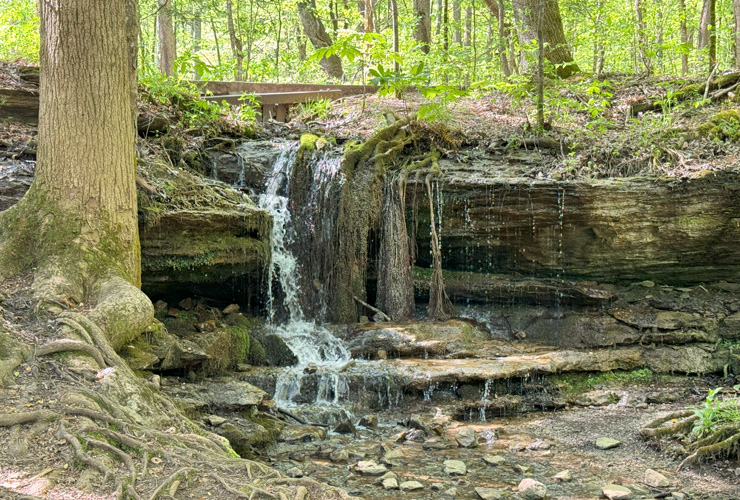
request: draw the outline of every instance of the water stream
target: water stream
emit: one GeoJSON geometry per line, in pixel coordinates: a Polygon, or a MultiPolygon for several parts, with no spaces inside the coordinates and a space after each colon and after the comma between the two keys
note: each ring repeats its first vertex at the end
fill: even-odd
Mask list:
{"type": "Polygon", "coordinates": [[[301,305],[300,282],[301,264],[291,248],[296,238],[296,220],[289,195],[292,170],[297,155],[297,145],[292,144],[283,149],[273,167],[264,192],[259,196],[259,206],[272,214],[274,219],[271,240],[271,258],[268,289],[268,301],[269,327],[272,332],[282,338],[295,355],[298,361],[296,366],[281,371],[277,379],[274,399],[278,404],[289,405],[299,396],[305,372],[316,372],[319,376],[317,402],[337,403],[348,391],[348,385],[338,370],[351,359],[350,353],[339,339],[335,337],[323,326],[307,318],[301,305]]]}

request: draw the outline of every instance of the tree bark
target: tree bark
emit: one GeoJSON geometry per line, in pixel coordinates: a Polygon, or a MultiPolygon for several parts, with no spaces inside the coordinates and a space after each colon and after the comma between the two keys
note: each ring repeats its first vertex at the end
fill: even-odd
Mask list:
{"type": "Polygon", "coordinates": [[[704,0],[700,22],[700,26],[699,49],[707,49],[708,61],[708,72],[711,73],[717,61],[716,58],[716,0],[704,0]]]}
{"type": "Polygon", "coordinates": [[[740,68],[740,0],[733,0],[734,28],[734,44],[735,64],[736,68],[740,68]]]}
{"type": "Polygon", "coordinates": [[[461,0],[453,0],[453,25],[454,23],[453,32],[453,43],[462,44],[462,36],[461,13],[461,0]]]}
{"type": "Polygon", "coordinates": [[[40,3],[41,72],[38,156],[34,182],[22,200],[0,215],[0,278],[36,266],[36,293],[43,296],[67,295],[82,300],[89,286],[111,273],[122,277],[136,286],[140,285],[140,253],[137,220],[135,177],[135,128],[133,116],[132,93],[135,84],[133,67],[137,51],[130,45],[134,35],[130,32],[137,20],[130,1],[70,0],[62,3],[44,0],[40,3]]]}
{"type": "Polygon", "coordinates": [[[431,42],[431,0],[413,0],[413,4],[414,12],[417,18],[414,34],[414,39],[420,43],[420,49],[423,53],[428,54],[430,50],[431,42]]]}
{"type": "Polygon", "coordinates": [[[372,0],[365,0],[365,33],[371,33],[375,31],[375,25],[373,17],[373,13],[374,13],[372,0]]]}
{"type": "MultiPolygon", "coordinates": [[[[192,26],[192,50],[193,56],[197,56],[200,51],[201,40],[202,34],[202,21],[200,13],[196,12],[192,21],[191,28],[192,26]]],[[[193,69],[193,79],[197,81],[201,79],[202,75],[198,68],[194,64],[193,69]]]]}
{"type": "Polygon", "coordinates": [[[172,0],[158,0],[159,9],[157,16],[158,41],[159,49],[159,58],[158,63],[160,71],[169,77],[174,75],[174,64],[176,57],[176,45],[172,14],[172,0]]]}
{"type": "MultiPolygon", "coordinates": [[[[322,22],[315,14],[316,7],[315,0],[308,0],[308,2],[301,1],[297,5],[299,18],[303,27],[305,35],[316,49],[330,47],[333,43],[322,22]]],[[[339,79],[343,77],[342,59],[335,55],[322,58],[320,64],[323,70],[330,76],[339,79]]]]}
{"type": "MultiPolygon", "coordinates": [[[[541,6],[544,10],[542,24],[542,35],[545,46],[544,57],[555,66],[557,75],[562,78],[567,78],[580,70],[574,61],[566,40],[559,8],[558,0],[512,0],[514,14],[522,28],[519,34],[522,44],[527,44],[536,40],[537,26],[537,13],[541,1],[545,3],[541,6]]],[[[497,0],[483,0],[492,11],[498,12],[499,6],[497,0]]]]}

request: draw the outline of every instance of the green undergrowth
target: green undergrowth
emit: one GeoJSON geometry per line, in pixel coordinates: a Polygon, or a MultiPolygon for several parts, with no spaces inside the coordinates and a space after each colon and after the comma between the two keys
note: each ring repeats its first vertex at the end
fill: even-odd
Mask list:
{"type": "Polygon", "coordinates": [[[550,381],[566,395],[573,395],[601,389],[614,389],[635,386],[648,386],[653,384],[669,382],[677,377],[653,373],[648,367],[629,371],[615,371],[580,373],[569,373],[559,374],[549,377],[550,381]]]}
{"type": "Polygon", "coordinates": [[[694,412],[698,419],[691,432],[690,438],[695,439],[700,439],[719,430],[728,425],[736,425],[740,424],[740,400],[737,396],[737,391],[740,391],[740,385],[734,386],[735,395],[731,396],[722,394],[725,389],[720,387],[710,390],[701,406],[691,408],[694,412]]]}

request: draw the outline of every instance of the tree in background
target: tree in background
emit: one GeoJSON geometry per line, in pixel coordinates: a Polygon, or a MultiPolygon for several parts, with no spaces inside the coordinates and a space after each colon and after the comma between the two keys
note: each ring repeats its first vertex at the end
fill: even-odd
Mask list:
{"type": "Polygon", "coordinates": [[[174,68],[176,56],[176,49],[175,32],[173,26],[173,15],[172,0],[158,0],[159,6],[157,17],[159,59],[158,58],[160,72],[169,77],[174,75],[174,68]]]}

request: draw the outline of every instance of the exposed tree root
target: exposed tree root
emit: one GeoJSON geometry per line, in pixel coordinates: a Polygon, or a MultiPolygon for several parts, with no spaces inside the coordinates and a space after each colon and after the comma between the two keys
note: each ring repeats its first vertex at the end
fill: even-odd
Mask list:
{"type": "Polygon", "coordinates": [[[430,297],[427,311],[430,317],[439,320],[445,320],[450,318],[454,312],[454,307],[445,290],[442,269],[441,247],[436,227],[436,221],[434,203],[434,194],[431,183],[431,178],[435,174],[431,173],[426,176],[425,181],[429,203],[431,235],[431,247],[433,266],[430,288],[430,297]]]}
{"type": "MultiPolygon", "coordinates": [[[[691,453],[678,466],[677,471],[698,462],[703,458],[710,457],[730,456],[740,454],[740,427],[736,424],[730,424],[712,432],[707,436],[689,444],[688,448],[691,453]]],[[[645,439],[653,439],[658,441],[664,438],[676,438],[688,435],[699,418],[694,411],[688,410],[669,414],[651,421],[641,429],[640,434],[645,439]],[[673,425],[663,425],[671,421],[673,425]]]]}
{"type": "Polygon", "coordinates": [[[94,358],[100,368],[104,368],[106,364],[99,350],[94,346],[84,342],[80,341],[64,339],[50,342],[39,346],[36,351],[36,356],[46,356],[51,354],[72,351],[79,351],[87,353],[94,358]]]}

